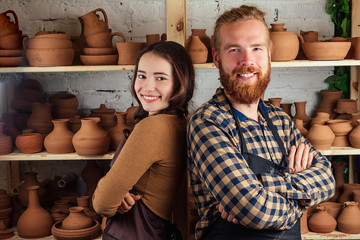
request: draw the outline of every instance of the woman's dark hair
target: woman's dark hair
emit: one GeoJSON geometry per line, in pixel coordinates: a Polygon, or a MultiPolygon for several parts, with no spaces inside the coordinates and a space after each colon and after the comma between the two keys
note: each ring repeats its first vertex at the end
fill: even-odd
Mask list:
{"type": "Polygon", "coordinates": [[[193,65],[190,57],[183,46],[173,41],[160,41],[162,42],[157,42],[150,45],[141,51],[138,56],[136,62],[134,74],[131,86],[131,91],[138,103],[139,107],[135,114],[135,118],[136,122],[148,116],[148,112],[144,110],[139,99],[138,99],[134,88],[137,75],[139,61],[145,53],[151,52],[167,60],[171,64],[174,78],[174,85],[173,94],[169,102],[169,106],[165,109],[161,110],[158,114],[172,114],[180,116],[186,116],[188,113],[188,104],[193,95],[195,83],[195,75],[193,65]]]}

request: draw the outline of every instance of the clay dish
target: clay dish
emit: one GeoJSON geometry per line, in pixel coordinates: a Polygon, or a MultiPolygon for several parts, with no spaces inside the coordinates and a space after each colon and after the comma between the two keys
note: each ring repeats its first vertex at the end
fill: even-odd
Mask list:
{"type": "Polygon", "coordinates": [[[80,55],[80,59],[83,64],[86,65],[117,65],[118,57],[118,55],[80,55]]]}
{"type": "Polygon", "coordinates": [[[26,51],[26,55],[28,59],[30,66],[37,66],[41,67],[54,66],[67,66],[72,65],[73,60],[74,56],[74,49],[27,49],[26,51]]]}
{"type": "Polygon", "coordinates": [[[72,43],[70,40],[59,38],[32,38],[28,40],[26,44],[28,46],[26,47],[32,49],[45,48],[61,48],[68,49],[72,48],[72,43]]]}
{"type": "Polygon", "coordinates": [[[59,240],[76,240],[93,239],[100,235],[101,231],[100,224],[95,220],[93,220],[93,224],[91,227],[83,229],[75,230],[66,230],[62,229],[62,222],[58,222],[53,225],[51,229],[51,232],[54,237],[59,240]]]}
{"type": "Polygon", "coordinates": [[[85,48],[83,49],[85,54],[88,55],[106,55],[117,54],[117,49],[115,48],[85,48]]]}
{"type": "Polygon", "coordinates": [[[24,59],[24,57],[0,57],[0,67],[17,67],[23,65],[24,59]]]}
{"type": "Polygon", "coordinates": [[[23,56],[24,54],[24,50],[20,49],[16,49],[10,50],[0,49],[0,57],[14,57],[23,56]]]}
{"type": "Polygon", "coordinates": [[[304,52],[304,53],[309,60],[339,60],[344,59],[348,52],[351,46],[351,42],[343,42],[337,41],[333,42],[327,41],[325,42],[320,41],[316,42],[302,42],[301,46],[304,52]]]}

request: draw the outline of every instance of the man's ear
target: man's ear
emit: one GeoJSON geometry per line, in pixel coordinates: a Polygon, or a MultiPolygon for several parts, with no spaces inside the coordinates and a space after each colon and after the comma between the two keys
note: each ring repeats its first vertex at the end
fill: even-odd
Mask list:
{"type": "Polygon", "coordinates": [[[215,48],[212,48],[212,53],[214,65],[218,68],[219,68],[219,55],[217,51],[216,52],[215,48]]]}

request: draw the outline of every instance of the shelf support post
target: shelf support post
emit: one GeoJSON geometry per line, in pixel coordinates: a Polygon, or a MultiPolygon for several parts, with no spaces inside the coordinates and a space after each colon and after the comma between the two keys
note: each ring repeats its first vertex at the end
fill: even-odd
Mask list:
{"type": "Polygon", "coordinates": [[[174,41],[184,46],[185,45],[186,35],[186,28],[187,24],[186,21],[187,17],[186,10],[187,3],[186,0],[166,0],[166,14],[167,36],[167,40],[170,41],[174,41]]]}

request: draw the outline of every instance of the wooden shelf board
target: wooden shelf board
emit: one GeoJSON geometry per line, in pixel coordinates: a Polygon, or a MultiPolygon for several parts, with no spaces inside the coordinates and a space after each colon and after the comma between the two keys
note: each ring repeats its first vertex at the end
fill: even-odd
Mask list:
{"type": "Polygon", "coordinates": [[[50,160],[111,160],[113,157],[115,152],[109,152],[103,155],[91,156],[81,156],[76,153],[60,154],[51,154],[44,151],[37,153],[27,154],[21,153],[17,150],[15,150],[15,151],[9,154],[4,155],[0,155],[0,161],[29,161],[50,160]]]}
{"type": "MultiPolygon", "coordinates": [[[[42,72],[79,72],[102,71],[115,71],[130,70],[134,70],[135,65],[102,65],[92,66],[80,65],[78,66],[68,66],[46,67],[0,67],[0,73],[19,73],[42,72]]],[[[360,66],[360,60],[349,59],[349,60],[320,61],[300,60],[289,61],[275,62],[271,62],[271,66],[274,68],[280,68],[305,67],[311,67],[346,66],[360,66]]],[[[194,64],[194,67],[198,69],[211,69],[215,68],[214,63],[205,63],[203,64],[194,64]]]]}
{"type": "Polygon", "coordinates": [[[317,150],[323,155],[329,156],[332,155],[360,155],[360,149],[356,148],[348,147],[331,147],[331,149],[327,150],[317,150]]]}
{"type": "Polygon", "coordinates": [[[309,232],[305,234],[302,234],[302,240],[308,240],[327,239],[331,240],[338,239],[360,239],[360,234],[349,234],[338,231],[334,230],[336,231],[334,231],[330,233],[321,233],[309,232]]]}

